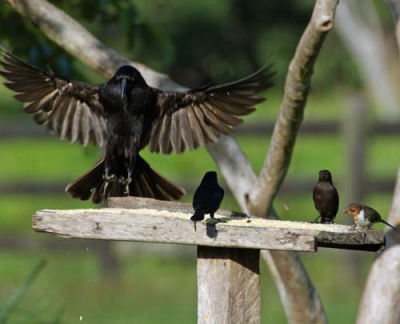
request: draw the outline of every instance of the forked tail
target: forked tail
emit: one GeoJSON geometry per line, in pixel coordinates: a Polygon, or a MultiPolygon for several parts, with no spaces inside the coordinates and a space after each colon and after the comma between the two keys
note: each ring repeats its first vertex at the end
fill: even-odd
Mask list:
{"type": "MultiPolygon", "coordinates": [[[[138,156],[135,165],[133,177],[132,181],[129,186],[129,195],[133,196],[153,198],[160,200],[176,200],[181,198],[185,193],[184,189],[172,183],[152,169],[145,160],[138,156]]],[[[70,193],[74,198],[78,198],[82,200],[88,200],[92,194],[92,199],[94,203],[99,203],[109,197],[117,197],[126,196],[126,189],[125,185],[117,182],[110,182],[106,189],[103,177],[105,169],[104,158],[97,163],[87,172],[65,187],[65,191],[70,193]]]]}

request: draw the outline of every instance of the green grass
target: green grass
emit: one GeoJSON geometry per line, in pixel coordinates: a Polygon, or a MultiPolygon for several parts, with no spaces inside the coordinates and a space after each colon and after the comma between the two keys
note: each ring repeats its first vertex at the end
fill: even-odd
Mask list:
{"type": "MultiPolygon", "coordinates": [[[[119,279],[103,279],[98,270],[96,254],[91,251],[84,251],[71,253],[67,250],[56,255],[45,251],[40,252],[40,257],[45,257],[49,262],[12,317],[10,323],[36,323],[40,320],[47,320],[54,317],[59,309],[63,309],[63,320],[67,323],[76,323],[82,315],[84,323],[196,323],[196,269],[194,260],[140,256],[126,257],[122,259],[122,273],[119,279]],[[28,314],[34,314],[33,318],[20,319],[28,314]]],[[[362,292],[362,287],[354,283],[353,278],[348,275],[342,256],[346,253],[325,249],[316,254],[303,254],[303,258],[313,280],[318,289],[331,322],[353,322],[356,315],[358,300],[362,292]],[[345,285],[353,287],[344,292],[345,285]]],[[[0,271],[0,302],[6,298],[25,278],[31,267],[35,264],[38,257],[35,253],[15,253],[0,252],[2,264],[0,271]]],[[[286,323],[284,313],[270,275],[263,263],[261,268],[262,288],[262,322],[286,323]]],[[[366,264],[371,261],[372,255],[368,255],[363,263],[363,270],[360,276],[362,280],[366,277],[366,264]]]]}

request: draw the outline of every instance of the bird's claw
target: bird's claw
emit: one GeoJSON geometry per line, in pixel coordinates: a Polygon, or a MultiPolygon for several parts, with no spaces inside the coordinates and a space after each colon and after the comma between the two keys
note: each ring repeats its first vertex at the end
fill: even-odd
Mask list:
{"type": "Polygon", "coordinates": [[[114,174],[110,175],[106,174],[103,175],[103,179],[106,183],[115,182],[116,182],[117,178],[114,174]]]}
{"type": "Polygon", "coordinates": [[[125,186],[125,193],[128,197],[130,193],[130,191],[129,186],[132,180],[132,178],[130,177],[127,178],[121,177],[118,180],[118,181],[120,184],[125,186]]]}

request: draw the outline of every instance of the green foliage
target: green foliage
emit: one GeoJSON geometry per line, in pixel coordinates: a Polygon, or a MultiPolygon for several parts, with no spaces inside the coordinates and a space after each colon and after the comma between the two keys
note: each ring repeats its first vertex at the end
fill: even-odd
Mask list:
{"type": "MultiPolygon", "coordinates": [[[[80,0],[58,0],[52,2],[80,22],[107,44],[133,59],[142,62],[171,75],[175,80],[192,87],[211,82],[222,82],[243,76],[255,70],[266,63],[274,63],[278,73],[276,78],[278,86],[282,85],[293,52],[311,14],[313,2],[301,0],[256,2],[243,0],[195,0],[187,1],[175,0],[171,1],[115,0],[110,1],[80,0]]],[[[85,79],[81,69],[74,64],[75,59],[53,44],[35,27],[22,18],[4,3],[0,3],[0,20],[9,27],[0,30],[0,36],[5,44],[18,54],[35,64],[44,68],[48,66],[62,75],[71,78],[85,79]]],[[[331,89],[331,85],[335,81],[358,86],[360,82],[355,67],[337,38],[332,33],[325,44],[313,82],[320,90],[331,89]]]]}

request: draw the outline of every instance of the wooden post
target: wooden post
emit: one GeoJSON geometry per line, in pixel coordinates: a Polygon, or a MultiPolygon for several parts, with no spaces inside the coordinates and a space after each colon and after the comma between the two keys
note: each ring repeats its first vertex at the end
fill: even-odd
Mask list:
{"type": "Polygon", "coordinates": [[[345,131],[347,166],[347,171],[345,184],[346,192],[346,203],[354,203],[361,202],[364,195],[366,182],[365,165],[365,140],[367,128],[367,104],[365,98],[359,94],[353,94],[349,100],[348,112],[346,115],[345,124],[345,131]]]}
{"type": "Polygon", "coordinates": [[[259,250],[253,249],[221,248],[198,246],[197,253],[197,271],[198,293],[198,324],[214,323],[218,324],[241,323],[260,323],[260,289],[259,266],[259,250]]]}
{"type": "MultiPolygon", "coordinates": [[[[367,126],[367,103],[364,97],[358,93],[353,93],[349,99],[348,109],[345,121],[345,129],[346,151],[347,167],[345,181],[345,199],[342,200],[346,206],[350,203],[362,203],[366,187],[365,160],[365,150],[366,148],[365,141],[367,126]]],[[[345,255],[346,266],[356,282],[361,280],[359,274],[362,270],[361,269],[362,264],[360,255],[354,252],[351,252],[345,255]]],[[[353,222],[352,217],[346,217],[348,225],[353,222]]]]}

